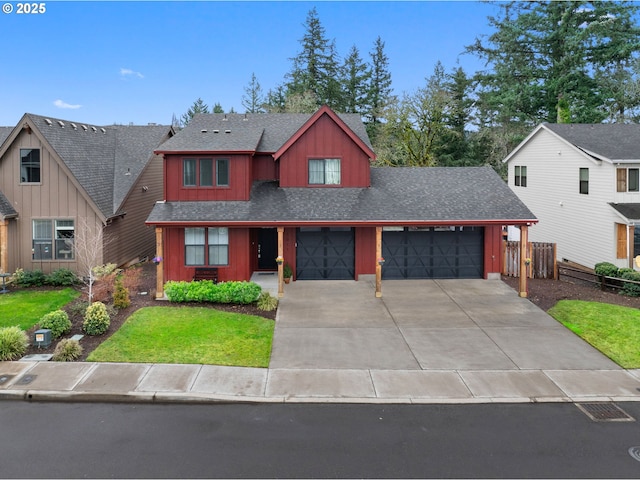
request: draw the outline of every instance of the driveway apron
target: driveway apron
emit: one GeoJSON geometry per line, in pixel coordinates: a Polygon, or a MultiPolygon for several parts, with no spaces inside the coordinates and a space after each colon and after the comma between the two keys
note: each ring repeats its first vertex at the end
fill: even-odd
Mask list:
{"type": "Polygon", "coordinates": [[[362,278],[358,281],[297,281],[287,285],[278,310],[270,368],[405,370],[587,370],[596,369],[616,370],[621,368],[564,327],[528,300],[518,296],[514,290],[500,280],[383,280],[383,298],[375,298],[373,278],[362,278]]]}

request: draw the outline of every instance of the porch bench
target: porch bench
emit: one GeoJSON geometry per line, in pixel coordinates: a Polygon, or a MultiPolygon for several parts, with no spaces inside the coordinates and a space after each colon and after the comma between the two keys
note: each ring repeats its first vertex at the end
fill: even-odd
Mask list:
{"type": "Polygon", "coordinates": [[[218,269],[209,267],[196,267],[195,272],[193,279],[194,281],[203,280],[211,280],[215,283],[218,283],[218,269]]]}

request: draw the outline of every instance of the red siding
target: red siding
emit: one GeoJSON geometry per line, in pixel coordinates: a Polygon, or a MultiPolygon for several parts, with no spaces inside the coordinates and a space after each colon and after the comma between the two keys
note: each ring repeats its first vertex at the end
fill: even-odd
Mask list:
{"type": "Polygon", "coordinates": [[[280,187],[308,187],[308,159],[313,158],[341,158],[341,185],[335,187],[370,187],[369,164],[369,158],[329,116],[325,114],[300,137],[282,156],[279,160],[280,166],[280,187]]]}
{"type": "Polygon", "coordinates": [[[355,277],[357,281],[359,275],[364,274],[375,274],[376,260],[376,253],[375,249],[376,243],[376,231],[375,227],[357,227],[355,230],[355,277]]]}
{"type": "Polygon", "coordinates": [[[277,163],[271,155],[256,155],[253,160],[253,181],[268,180],[277,180],[277,163]]]}
{"type": "Polygon", "coordinates": [[[495,225],[487,225],[484,229],[484,278],[487,278],[489,273],[499,273],[502,271],[501,262],[502,227],[495,225]]]}
{"type": "Polygon", "coordinates": [[[196,201],[219,200],[248,200],[250,195],[252,172],[252,158],[248,155],[165,155],[165,193],[167,201],[196,201]],[[183,158],[229,158],[229,187],[183,187],[183,158]]]}

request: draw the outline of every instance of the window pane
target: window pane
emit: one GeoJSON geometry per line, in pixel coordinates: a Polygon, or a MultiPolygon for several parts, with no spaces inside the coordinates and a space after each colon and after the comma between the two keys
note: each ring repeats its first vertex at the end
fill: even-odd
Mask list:
{"type": "Polygon", "coordinates": [[[196,186],[196,159],[183,159],[183,186],[196,186]]]}
{"type": "Polygon", "coordinates": [[[618,168],[616,171],[617,192],[626,192],[627,190],[626,183],[627,176],[627,172],[626,168],[618,168]]]}
{"type": "Polygon", "coordinates": [[[185,245],[205,245],[205,228],[185,228],[185,245]]]}
{"type": "Polygon", "coordinates": [[[580,183],[579,192],[582,194],[588,194],[589,192],[589,169],[587,168],[580,168],[580,174],[579,172],[580,179],[580,183]]]}
{"type": "Polygon", "coordinates": [[[527,169],[526,165],[521,167],[520,186],[525,187],[527,186],[527,169]]]}
{"type": "Polygon", "coordinates": [[[185,265],[204,265],[205,249],[205,228],[185,228],[185,265]]]}
{"type": "Polygon", "coordinates": [[[309,160],[309,184],[325,184],[324,175],[324,160],[309,160]]]}
{"type": "Polygon", "coordinates": [[[328,184],[335,185],[340,184],[340,159],[326,159],[325,162],[325,183],[328,184]]]}
{"type": "Polygon", "coordinates": [[[55,225],[55,259],[74,259],[74,252],[73,248],[74,244],[74,220],[56,220],[55,225]]]}
{"type": "Polygon", "coordinates": [[[52,235],[52,220],[33,220],[32,258],[36,260],[48,260],[52,259],[53,248],[52,235]]]}
{"type": "Polygon", "coordinates": [[[200,186],[213,186],[213,160],[205,158],[200,160],[200,186]]]}
{"type": "Polygon", "coordinates": [[[632,192],[636,192],[640,191],[639,178],[639,169],[629,169],[628,175],[629,177],[629,191],[632,192]]]}
{"type": "Polygon", "coordinates": [[[520,186],[520,166],[515,166],[514,169],[514,185],[516,186],[520,186]]]}
{"type": "Polygon", "coordinates": [[[216,163],[217,173],[217,183],[216,181],[217,186],[229,186],[229,166],[228,159],[218,159],[216,163]]]}
{"type": "Polygon", "coordinates": [[[20,149],[20,183],[38,183],[41,181],[40,172],[40,151],[37,149],[20,149]]]}
{"type": "Polygon", "coordinates": [[[209,245],[209,265],[228,265],[228,246],[224,245],[209,245]]]}

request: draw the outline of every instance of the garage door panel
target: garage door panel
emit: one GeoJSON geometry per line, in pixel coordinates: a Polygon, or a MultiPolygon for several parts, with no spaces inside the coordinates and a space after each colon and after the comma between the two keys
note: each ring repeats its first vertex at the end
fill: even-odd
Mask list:
{"type": "Polygon", "coordinates": [[[296,278],[303,280],[322,279],[353,279],[355,275],[355,246],[353,229],[343,229],[337,230],[328,228],[310,230],[300,229],[297,234],[296,278]]]}
{"type": "Polygon", "coordinates": [[[408,278],[481,278],[483,274],[483,229],[479,227],[473,228],[468,227],[454,231],[416,230],[407,229],[403,231],[383,232],[383,255],[386,261],[383,270],[383,278],[391,279],[408,278]]]}

